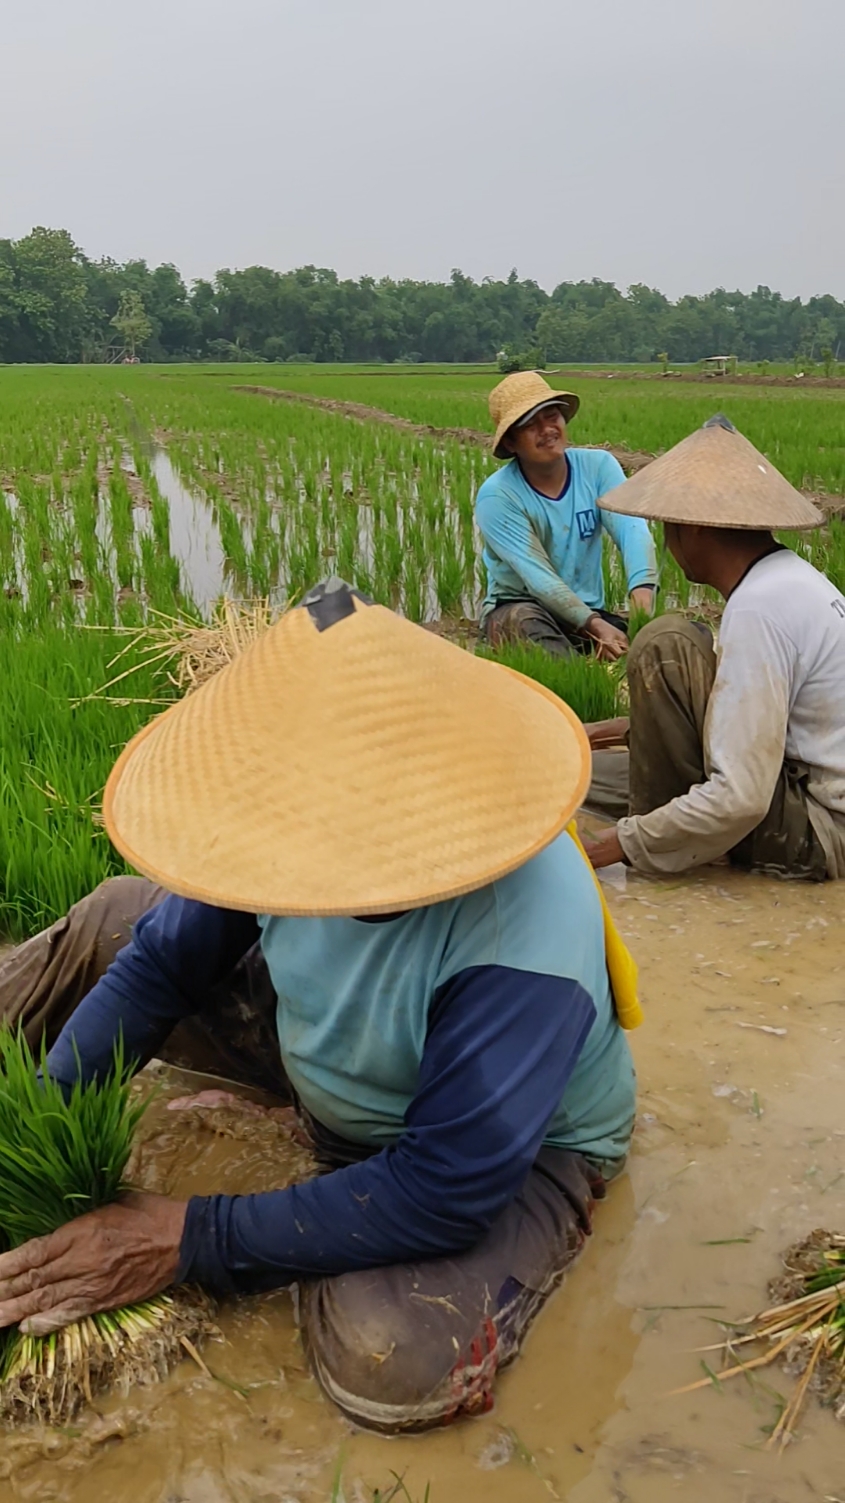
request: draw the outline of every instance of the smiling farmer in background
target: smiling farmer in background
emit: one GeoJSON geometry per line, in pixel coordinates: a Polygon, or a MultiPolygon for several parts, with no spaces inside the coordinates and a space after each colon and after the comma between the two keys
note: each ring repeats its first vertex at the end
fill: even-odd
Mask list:
{"type": "Polygon", "coordinates": [[[509,461],[481,484],[476,503],[477,522],[483,538],[489,588],[480,619],[487,639],[494,647],[507,640],[526,639],[559,656],[593,648],[603,657],[618,658],[628,649],[624,619],[605,611],[601,535],[606,531],[621,552],[631,604],[651,612],[657,578],[654,548],[648,524],[640,519],[612,515],[601,508],[600,499],[626,479],[618,461],[605,450],[568,447],[566,424],[579,409],[579,397],[554,390],[536,371],[509,375],[490,392],[489,407],[496,428],[494,448],[495,457],[509,461]]]}
{"type": "Polygon", "coordinates": [[[56,1233],[0,1256],[0,1327],[17,1322],[40,1334],[88,1313],[123,1305],[185,1280],[225,1295],[299,1283],[304,1333],[313,1368],[325,1390],[356,1422],[385,1430],[426,1427],[489,1407],[493,1382],[590,1232],[593,1203],[625,1162],[634,1118],[635,1076],[623,1029],[639,1021],[633,963],[612,926],[593,874],[568,824],[590,781],[590,752],[583,729],[564,703],[538,685],[441,640],[335,582],[317,589],[204,686],[155,719],[123,752],[105,790],[104,815],[113,842],[150,881],[126,877],[107,884],[0,966],[0,1019],[22,1024],[35,1047],[65,1023],[46,1065],[63,1085],[109,1070],[117,1038],[141,1065],[155,1055],[266,1088],[296,1104],[326,1174],[264,1194],[196,1196],[188,1204],[149,1194],[81,1216],[56,1233]]]}

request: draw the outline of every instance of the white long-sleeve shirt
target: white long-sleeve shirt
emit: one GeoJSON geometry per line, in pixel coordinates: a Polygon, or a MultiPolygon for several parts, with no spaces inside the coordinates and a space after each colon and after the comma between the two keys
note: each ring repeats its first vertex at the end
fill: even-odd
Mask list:
{"type": "Polygon", "coordinates": [[[620,820],[617,831],[624,853],[635,868],[652,873],[675,873],[721,857],[750,833],[767,814],[785,758],[808,764],[808,814],[826,855],[829,876],[845,877],[845,600],[826,577],[790,550],[781,550],[758,561],[728,598],[719,634],[717,670],[704,724],[704,761],[707,780],[653,812],[620,820]]]}

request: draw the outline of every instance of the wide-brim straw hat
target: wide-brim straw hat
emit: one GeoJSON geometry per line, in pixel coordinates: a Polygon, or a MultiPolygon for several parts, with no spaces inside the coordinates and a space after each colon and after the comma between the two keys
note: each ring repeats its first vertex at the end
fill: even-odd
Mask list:
{"type": "Polygon", "coordinates": [[[583,800],[590,780],[591,756],[584,728],[564,702],[531,680],[464,650],[376,605],[366,603],[339,580],[316,589],[202,687],[158,716],[127,745],[110,775],[103,800],[106,827],[113,843],[133,867],[172,892],[218,906],[274,915],[372,915],[424,906],[480,888],[523,864],[555,838],[583,800]]]}
{"type": "Polygon", "coordinates": [[[496,427],[492,450],[497,458],[509,458],[508,451],[502,447],[502,440],[509,429],[544,406],[555,405],[560,407],[567,422],[573,418],[580,405],[580,398],[573,393],[554,390],[537,371],[517,372],[506,377],[491,390],[488,400],[490,415],[496,427]]]}
{"type": "Polygon", "coordinates": [[[741,529],[802,529],[817,526],[824,520],[821,514],[721,413],[601,498],[602,508],[613,512],[669,522],[741,529]]]}

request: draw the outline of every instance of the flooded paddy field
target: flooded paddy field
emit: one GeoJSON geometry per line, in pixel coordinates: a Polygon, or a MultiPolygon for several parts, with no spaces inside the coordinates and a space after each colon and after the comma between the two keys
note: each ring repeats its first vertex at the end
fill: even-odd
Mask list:
{"type": "MultiPolygon", "coordinates": [[[[818,1225],[845,1230],[845,1115],[842,1110],[845,953],[840,889],[779,883],[717,867],[691,879],[659,883],[629,876],[609,899],[640,966],[647,1023],[632,1039],[640,1080],[639,1120],[629,1169],[599,1211],[591,1244],[532,1332],[523,1355],[501,1379],[493,1414],[426,1437],[386,1440],[351,1431],[324,1399],[307,1370],[287,1292],[223,1308],[220,1339],[203,1350],[211,1378],[186,1359],[165,1384],[103,1401],[66,1429],[0,1435],[0,1501],[179,1503],[370,1503],[402,1477],[412,1503],[471,1503],[560,1498],[580,1503],[789,1503],[845,1501],[845,1428],[811,1401],[784,1456],[766,1449],[766,1436],[794,1382],[772,1367],[755,1380],[668,1396],[703,1374],[697,1349],[719,1339],[720,1325],[760,1309],[783,1250],[818,1225]]],[[[135,660],[124,634],[159,613],[207,618],[221,593],[277,603],[334,570],[385,602],[426,623],[475,615],[483,586],[471,508],[476,488],[492,464],[483,450],[230,390],[235,382],[289,380],[262,366],[261,373],[130,370],[0,371],[0,926],[14,938],[33,932],[121,866],[98,820],[101,786],[122,743],[176,692],[166,673],[145,667],[101,697],[103,685],[135,660]]],[[[150,1111],[136,1173],[142,1184],[175,1193],[274,1188],[309,1168],[283,1123],[230,1113],[168,1113],[166,1099],[187,1089],[185,1078],[169,1077],[150,1111]]],[[[836,435],[806,427],[815,409],[803,407],[792,461],[772,455],[791,478],[836,487],[836,435]],[[814,469],[800,444],[821,455],[814,469]]],[[[835,521],[801,546],[842,585],[842,525],[835,521]]],[[[635,402],[601,439],[655,448],[635,402]]],[[[405,386],[398,401],[414,421],[448,421],[405,386]]],[[[384,385],[359,397],[391,410],[384,385]]],[[[311,372],[295,373],[300,388],[319,391],[311,372]]],[[[623,588],[608,562],[609,602],[623,588]]],[[[682,401],[716,404],[696,386],[682,401]]],[[[663,588],[679,594],[680,582],[667,571],[663,588]]],[[[484,423],[474,394],[472,424],[484,423]]]]}

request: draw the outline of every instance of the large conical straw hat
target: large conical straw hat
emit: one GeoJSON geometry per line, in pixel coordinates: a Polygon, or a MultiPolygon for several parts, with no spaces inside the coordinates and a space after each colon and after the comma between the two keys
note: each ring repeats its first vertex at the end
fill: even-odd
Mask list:
{"type": "Polygon", "coordinates": [[[600,499],[602,508],[609,511],[670,522],[744,529],[802,529],[820,525],[823,515],[721,414],[709,419],[704,425],[600,499]]]}
{"type": "Polygon", "coordinates": [[[508,458],[508,451],[501,447],[503,437],[513,425],[527,418],[543,406],[556,405],[561,408],[567,422],[574,416],[580,405],[580,398],[573,393],[554,390],[546,380],[537,371],[517,372],[506,377],[491,390],[488,400],[489,411],[496,428],[492,449],[497,458],[508,458]]]}
{"type": "Polygon", "coordinates": [[[339,580],[319,587],[206,684],[159,716],[128,744],[111,773],[104,796],[105,821],[111,840],[132,866],[173,892],[219,906],[276,915],[375,914],[423,906],[479,888],[523,864],[556,837],[582,801],[589,783],[591,758],[584,728],[563,702],[533,681],[465,651],[377,605],[366,604],[339,580]]]}

